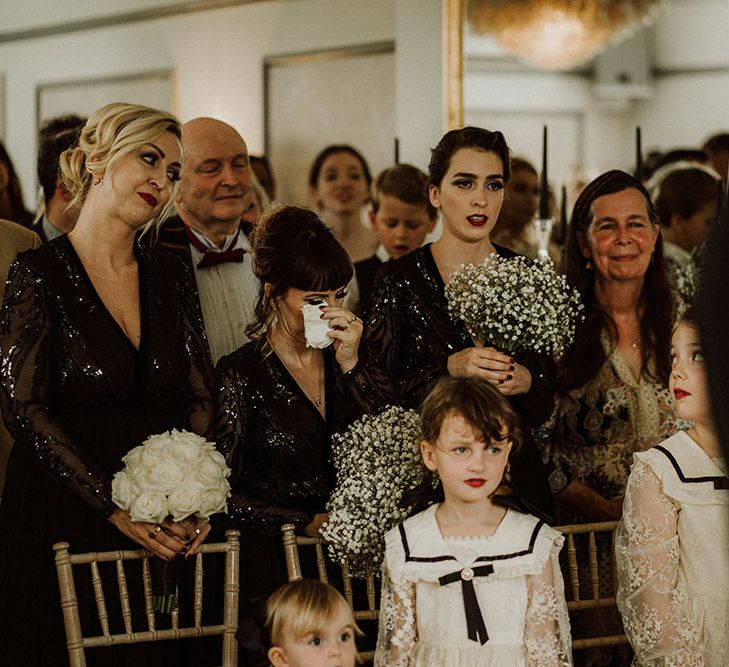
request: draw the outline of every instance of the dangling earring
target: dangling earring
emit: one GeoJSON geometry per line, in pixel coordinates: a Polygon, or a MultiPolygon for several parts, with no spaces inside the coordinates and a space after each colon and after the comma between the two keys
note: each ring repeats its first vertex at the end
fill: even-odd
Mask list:
{"type": "Polygon", "coordinates": [[[588,270],[592,270],[593,268],[593,267],[589,258],[586,260],[585,269],[588,270]]]}
{"type": "Polygon", "coordinates": [[[505,466],[504,479],[505,483],[510,484],[511,482],[511,472],[510,474],[511,466],[510,461],[508,461],[506,467],[505,466]]]}
{"type": "Polygon", "coordinates": [[[102,182],[102,178],[101,177],[97,177],[93,182],[93,185],[98,185],[102,182]]]}

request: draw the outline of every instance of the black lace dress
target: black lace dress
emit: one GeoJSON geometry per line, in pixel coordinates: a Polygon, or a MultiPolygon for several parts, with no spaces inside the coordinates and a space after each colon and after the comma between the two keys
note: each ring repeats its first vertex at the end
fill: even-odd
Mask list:
{"type": "MultiPolygon", "coordinates": [[[[116,508],[111,499],[110,483],[125,453],[151,435],[177,426],[205,434],[212,420],[212,367],[189,271],[178,259],[163,251],[135,249],[139,270],[141,341],[137,351],[104,307],[68,238],[64,236],[19,256],[11,271],[0,318],[1,394],[4,418],[15,440],[9,463],[5,490],[0,509],[0,663],[7,665],[68,665],[52,545],[58,541],[69,541],[72,552],[134,548],[138,547],[106,519],[116,508]]],[[[210,664],[179,652],[181,642],[90,650],[89,665],[156,665],[167,656],[174,656],[175,664],[210,664]]],[[[121,630],[113,586],[106,587],[112,632],[121,630]]],[[[93,592],[82,579],[76,585],[82,608],[94,611],[93,592]]],[[[88,616],[81,616],[85,633],[98,630],[88,616]]],[[[142,608],[133,607],[134,620],[145,618],[142,608]]],[[[141,620],[133,629],[147,629],[141,620]]]]}
{"type": "MultiPolygon", "coordinates": [[[[332,434],[346,430],[347,426],[364,414],[382,407],[383,397],[361,364],[346,374],[342,374],[335,359],[332,346],[324,350],[326,419],[322,417],[274,352],[266,354],[263,338],[246,344],[217,363],[216,374],[219,391],[216,441],[232,469],[231,481],[233,496],[228,504],[228,513],[232,526],[241,530],[241,617],[248,620],[257,617],[262,602],[287,579],[280,527],[292,522],[300,534],[316,513],[325,513],[325,506],[334,486],[335,474],[330,455],[332,434]]],[[[244,644],[256,635],[252,623],[248,633],[244,619],[240,633],[244,644]]]]}
{"type": "MultiPolygon", "coordinates": [[[[403,406],[418,408],[436,381],[447,374],[447,357],[475,344],[462,322],[453,320],[448,312],[444,283],[428,244],[399,259],[383,264],[376,277],[365,320],[364,349],[366,366],[379,369],[385,374],[403,406]]],[[[555,365],[548,356],[527,352],[517,352],[513,356],[520,363],[529,369],[532,375],[532,386],[526,394],[508,397],[512,406],[521,417],[527,436],[524,449],[512,460],[512,488],[527,510],[550,519],[552,515],[552,502],[541,457],[528,431],[543,424],[550,417],[554,404],[555,365]]],[[[499,256],[514,257],[517,253],[494,244],[499,256]]]]}

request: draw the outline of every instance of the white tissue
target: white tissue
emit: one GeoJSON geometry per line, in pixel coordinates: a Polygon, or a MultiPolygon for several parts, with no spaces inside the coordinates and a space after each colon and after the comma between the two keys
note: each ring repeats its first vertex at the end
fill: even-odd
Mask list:
{"type": "Polygon", "coordinates": [[[325,348],[333,343],[333,339],[328,336],[329,326],[329,320],[320,319],[322,313],[320,306],[325,304],[307,304],[302,307],[304,320],[306,343],[307,347],[311,347],[319,349],[325,348]]]}

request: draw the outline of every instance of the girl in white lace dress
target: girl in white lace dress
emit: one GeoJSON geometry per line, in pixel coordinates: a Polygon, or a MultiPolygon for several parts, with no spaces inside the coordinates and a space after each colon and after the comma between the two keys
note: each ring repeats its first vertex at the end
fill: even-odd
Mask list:
{"type": "Polygon", "coordinates": [[[480,379],[447,377],[439,381],[422,406],[423,431],[422,454],[426,467],[441,478],[444,500],[413,516],[386,535],[379,634],[374,667],[479,667],[560,666],[571,665],[570,632],[558,555],[564,538],[537,518],[493,502],[508,471],[509,451],[520,443],[518,419],[503,396],[489,382],[480,379]]]}
{"type": "Polygon", "coordinates": [[[672,369],[669,384],[680,417],[693,421],[693,428],[678,433],[646,452],[636,453],[626,490],[622,520],[617,533],[616,549],[619,583],[617,600],[627,634],[635,652],[634,664],[643,667],[719,667],[729,664],[729,479],[711,414],[706,373],[697,326],[688,312],[674,330],[671,348],[672,369]]]}

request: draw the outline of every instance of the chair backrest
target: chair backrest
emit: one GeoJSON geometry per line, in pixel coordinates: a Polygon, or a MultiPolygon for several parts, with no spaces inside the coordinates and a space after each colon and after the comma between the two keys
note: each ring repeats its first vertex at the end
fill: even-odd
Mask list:
{"type": "MultiPolygon", "coordinates": [[[[291,524],[286,524],[281,527],[289,582],[303,579],[301,564],[299,553],[299,547],[313,548],[315,555],[318,579],[325,583],[332,583],[326,569],[327,560],[324,553],[325,539],[299,536],[295,535],[295,526],[291,524]]],[[[377,620],[379,616],[377,589],[374,575],[370,575],[364,580],[365,590],[362,596],[355,593],[348,565],[345,560],[341,565],[342,583],[342,593],[352,609],[355,621],[364,621],[377,620]]],[[[374,651],[358,653],[362,660],[372,660],[374,656],[374,651]]]]}
{"type": "Polygon", "coordinates": [[[171,628],[156,630],[149,560],[155,556],[146,549],[70,554],[67,541],[54,544],[55,557],[70,665],[70,667],[86,667],[85,648],[218,635],[223,637],[222,667],[235,667],[237,663],[237,644],[235,635],[238,627],[239,587],[239,530],[227,530],[225,543],[203,544],[195,556],[193,626],[180,627],[178,610],[171,612],[171,628]],[[224,600],[223,623],[219,625],[203,625],[203,559],[206,554],[225,553],[224,600]],[[89,565],[102,635],[83,637],[73,567],[89,565]],[[142,582],[148,630],[137,631],[133,629],[128,583],[123,561],[142,560],[142,582]],[[110,634],[106,601],[98,564],[113,561],[116,565],[116,578],[125,633],[110,634]]]}
{"type": "MultiPolygon", "coordinates": [[[[619,626],[619,618],[615,596],[617,588],[617,573],[615,559],[615,532],[619,522],[615,521],[567,525],[554,527],[566,537],[566,563],[563,560],[563,572],[566,568],[565,576],[567,605],[573,627],[590,628],[590,624],[578,621],[581,612],[592,610],[608,610],[619,626]]],[[[581,649],[628,644],[627,636],[623,633],[573,638],[573,649],[581,649]]]]}

